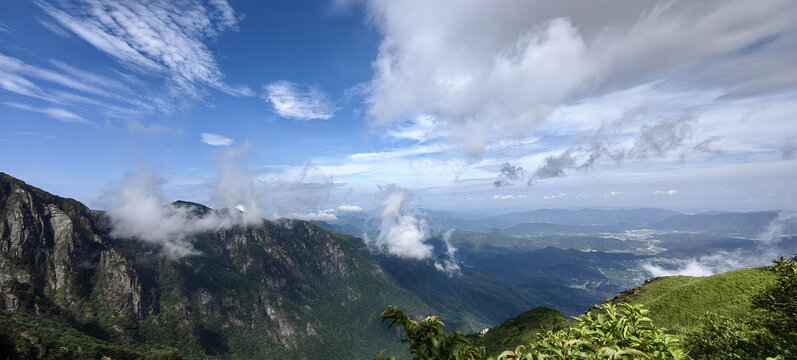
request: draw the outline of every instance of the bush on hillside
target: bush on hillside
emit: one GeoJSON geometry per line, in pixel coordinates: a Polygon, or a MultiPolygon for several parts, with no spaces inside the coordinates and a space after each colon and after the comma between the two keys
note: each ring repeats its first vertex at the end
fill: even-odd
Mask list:
{"type": "MultiPolygon", "coordinates": [[[[497,359],[502,360],[575,359],[633,359],[670,360],[689,359],[675,337],[664,333],[664,329],[655,327],[646,315],[648,311],[641,306],[624,303],[616,306],[609,304],[587,314],[575,318],[573,326],[556,332],[550,331],[542,335],[541,339],[527,347],[522,345],[511,351],[505,351],[497,359]]],[[[428,317],[420,322],[412,320],[403,312],[392,306],[382,314],[381,321],[391,320],[390,329],[402,324],[404,331],[400,341],[409,345],[413,359],[425,360],[430,359],[465,360],[482,359],[484,355],[484,348],[478,348],[470,344],[465,336],[458,332],[447,334],[442,330],[443,323],[435,316],[428,317]]],[[[383,359],[384,352],[376,355],[376,359],[383,359]]]]}
{"type": "Polygon", "coordinates": [[[775,265],[769,269],[776,274],[776,283],[753,298],[753,311],[744,320],[736,320],[710,313],[701,318],[701,326],[684,334],[685,344],[693,358],[703,360],[748,359],[797,359],[797,256],[790,258],[781,258],[774,261],[775,265]]]}

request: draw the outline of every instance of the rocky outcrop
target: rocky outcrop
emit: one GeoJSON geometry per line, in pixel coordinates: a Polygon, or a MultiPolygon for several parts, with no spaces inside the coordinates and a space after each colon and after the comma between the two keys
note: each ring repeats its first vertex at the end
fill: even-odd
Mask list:
{"type": "Polygon", "coordinates": [[[120,317],[139,322],[145,318],[147,314],[142,285],[139,279],[139,275],[134,269],[132,263],[129,259],[113,249],[102,251],[96,277],[96,285],[102,305],[116,317],[120,317]]]}
{"type": "MultiPolygon", "coordinates": [[[[156,244],[111,236],[111,223],[103,212],[90,210],[76,201],[54,196],[0,172],[0,309],[49,317],[104,340],[135,347],[147,343],[160,343],[214,356],[226,354],[233,342],[227,337],[241,335],[276,354],[299,354],[306,341],[321,342],[341,353],[354,354],[354,349],[342,343],[362,338],[370,344],[374,339],[353,335],[366,328],[378,333],[383,329],[376,318],[388,303],[397,303],[396,294],[427,313],[432,311],[393,282],[372,258],[359,240],[331,233],[308,222],[295,220],[265,221],[195,234],[188,239],[199,254],[176,259],[165,255],[156,244]],[[346,339],[339,338],[344,328],[346,339]]],[[[166,206],[186,207],[194,217],[224,215],[224,210],[214,210],[195,203],[177,202],[166,206]]],[[[385,336],[383,344],[392,344],[393,340],[385,336]]]]}
{"type": "Polygon", "coordinates": [[[101,237],[92,230],[89,209],[73,200],[56,197],[0,173],[0,269],[0,289],[4,295],[4,308],[10,310],[32,309],[42,306],[54,304],[61,308],[78,309],[89,292],[89,280],[94,272],[102,247],[101,237]]]}

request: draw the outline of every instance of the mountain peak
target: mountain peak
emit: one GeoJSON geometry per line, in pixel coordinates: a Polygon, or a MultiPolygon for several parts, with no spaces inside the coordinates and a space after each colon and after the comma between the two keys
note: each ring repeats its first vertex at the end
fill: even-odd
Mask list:
{"type": "Polygon", "coordinates": [[[171,203],[172,206],[176,208],[184,208],[190,211],[194,215],[198,216],[202,216],[214,210],[213,209],[205,205],[198,203],[187,201],[182,200],[178,200],[171,203]]]}

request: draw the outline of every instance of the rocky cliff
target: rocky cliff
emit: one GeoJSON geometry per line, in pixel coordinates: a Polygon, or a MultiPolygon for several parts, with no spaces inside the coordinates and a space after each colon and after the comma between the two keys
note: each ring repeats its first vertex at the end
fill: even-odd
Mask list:
{"type": "MultiPolygon", "coordinates": [[[[131,349],[131,354],[144,353],[163,345],[174,347],[186,358],[249,358],[266,356],[270,358],[326,358],[331,352],[343,358],[364,358],[394,343],[377,320],[378,314],[389,304],[398,304],[417,314],[426,314],[432,311],[411,293],[398,286],[369,255],[359,239],[329,232],[304,221],[286,220],[234,226],[193,236],[189,239],[199,254],[176,259],[163,255],[157,245],[111,236],[110,222],[102,211],[92,211],[77,201],[54,196],[0,172],[0,304],[4,311],[34,316],[68,326],[83,335],[131,349]]],[[[214,210],[185,202],[166,206],[192,206],[194,216],[206,216],[214,210]]],[[[56,350],[39,345],[36,356],[46,357],[56,350]]],[[[11,338],[25,338],[15,332],[11,338]]]]}

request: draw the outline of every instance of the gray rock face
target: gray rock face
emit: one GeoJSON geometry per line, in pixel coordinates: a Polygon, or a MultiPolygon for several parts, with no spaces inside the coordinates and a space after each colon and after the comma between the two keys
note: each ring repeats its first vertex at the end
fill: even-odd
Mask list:
{"type": "MultiPolygon", "coordinates": [[[[0,309],[69,320],[71,326],[94,331],[105,340],[137,346],[147,343],[162,343],[212,355],[225,354],[229,334],[241,334],[272,350],[276,347],[285,354],[300,351],[306,341],[318,341],[330,347],[330,341],[341,341],[339,331],[349,324],[347,342],[358,337],[351,334],[365,326],[377,332],[383,330],[376,318],[388,303],[393,303],[393,293],[409,299],[414,307],[429,310],[416,298],[394,284],[374,261],[364,256],[368,252],[359,240],[339,237],[307,222],[287,220],[235,226],[194,235],[189,239],[200,254],[176,259],[164,255],[157,245],[111,236],[110,221],[102,212],[94,211],[75,201],[54,196],[0,172],[0,309]]],[[[195,216],[204,216],[215,210],[179,201],[175,206],[190,206],[195,216]]],[[[343,344],[335,352],[353,353],[357,350],[343,344]]],[[[384,337],[385,343],[392,344],[394,339],[384,337]]]]}
{"type": "Polygon", "coordinates": [[[138,322],[144,319],[147,314],[144,301],[142,284],[139,279],[139,275],[134,269],[129,259],[113,249],[109,249],[102,252],[97,270],[96,281],[101,300],[114,316],[125,318],[138,322]]]}
{"type": "Polygon", "coordinates": [[[36,306],[48,306],[52,303],[63,308],[75,309],[80,306],[89,287],[88,281],[95,266],[102,246],[99,236],[92,231],[89,209],[73,200],[60,198],[28,186],[18,180],[2,175],[0,181],[0,253],[0,289],[4,295],[4,308],[10,310],[32,309],[36,306]]]}

